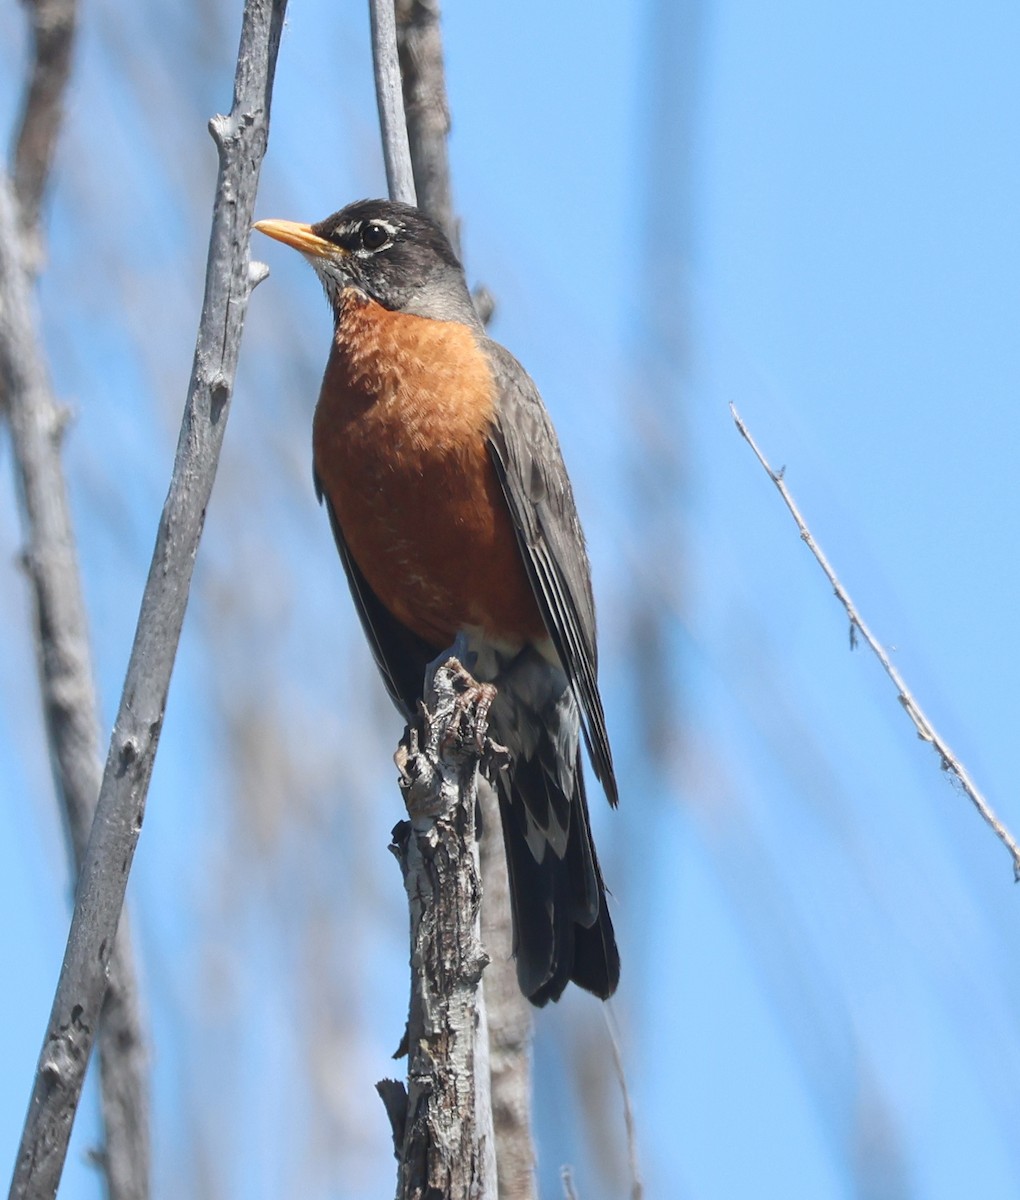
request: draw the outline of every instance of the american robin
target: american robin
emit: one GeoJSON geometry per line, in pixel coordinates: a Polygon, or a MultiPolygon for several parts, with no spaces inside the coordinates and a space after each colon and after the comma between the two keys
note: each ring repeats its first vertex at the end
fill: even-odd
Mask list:
{"type": "Polygon", "coordinates": [[[591,833],[579,750],[582,730],[596,775],[614,807],[618,796],[597,676],[594,603],[584,539],[557,438],[536,386],[511,353],[485,335],[460,264],[442,230],[415,208],[377,199],[351,204],[315,225],[262,220],[254,228],[300,251],[313,266],[331,304],[335,329],[313,423],[314,478],[318,497],[324,500],[361,622],[390,695],[407,721],[417,710],[427,666],[460,635],[467,640],[472,674],[498,688],[489,714],[492,736],[510,751],[510,765],[496,776],[512,900],[517,975],[522,992],[537,1006],[559,998],[569,980],[605,999],[619,979],[619,955],[591,833]]]}

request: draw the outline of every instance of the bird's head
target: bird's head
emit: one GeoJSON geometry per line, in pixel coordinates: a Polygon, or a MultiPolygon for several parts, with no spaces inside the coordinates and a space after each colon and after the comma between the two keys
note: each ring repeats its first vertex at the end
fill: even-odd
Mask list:
{"type": "Polygon", "coordinates": [[[441,320],[455,320],[477,327],[478,320],[462,268],[445,234],[435,223],[411,206],[383,200],[363,200],[351,204],[314,225],[274,219],[258,221],[253,228],[300,251],[313,267],[321,281],[335,316],[339,315],[344,292],[353,288],[388,309],[441,320]]]}

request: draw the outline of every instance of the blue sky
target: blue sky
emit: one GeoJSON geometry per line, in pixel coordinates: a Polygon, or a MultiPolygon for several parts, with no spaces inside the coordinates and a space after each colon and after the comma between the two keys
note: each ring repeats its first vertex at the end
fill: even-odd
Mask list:
{"type": "MultiPolygon", "coordinates": [[[[913,732],[875,660],[849,648],[846,618],[727,413],[733,401],[786,481],[864,616],[1004,820],[1018,830],[1016,462],[1020,449],[1020,287],[1018,85],[1020,14],[1014,5],[685,4],[674,27],[651,5],[538,5],[447,7],[444,15],[455,187],[469,272],[497,296],[496,333],[535,375],[559,428],[589,536],[601,616],[606,704],[624,780],[620,813],[596,812],[597,834],[616,901],[626,974],[616,1003],[648,1196],[719,1200],[734,1197],[1015,1197],[1020,1174],[1019,900],[1008,857],[913,732]],[[664,602],[667,696],[644,698],[677,714],[663,770],[643,760],[628,612],[642,594],[664,602]],[[691,99],[680,179],[648,168],[656,117],[653,63],[672,46],[691,99]],[[686,313],[687,330],[650,334],[650,312],[686,313]],[[664,452],[680,480],[654,491],[664,452]],[[635,427],[660,421],[655,456],[635,427]]],[[[221,478],[212,507],[132,890],[155,1052],[157,1192],[261,1196],[287,1195],[289,1153],[323,1117],[304,1092],[305,932],[326,919],[296,878],[324,872],[326,904],[357,913],[341,945],[324,932],[329,985],[354,1015],[315,1069],[343,1084],[333,1142],[303,1195],[374,1196],[391,1181],[384,1124],[372,1092],[403,1016],[402,911],[384,840],[398,814],[387,754],[399,731],[384,702],[356,689],[368,670],[323,518],[308,485],[307,428],[330,325],[315,280],[300,260],[266,244],[272,275],[253,298],[221,478]],[[246,790],[223,762],[222,688],[280,730],[314,802],[240,819],[231,799],[246,790]],[[196,1126],[226,1147],[227,1166],[197,1168],[196,1126]],[[350,763],[367,738],[380,747],[376,770],[350,763]],[[243,600],[248,641],[233,643],[229,616],[243,600]]],[[[203,120],[228,104],[239,14],[108,2],[85,8],[72,112],[50,211],[51,261],[40,296],[55,385],[78,412],[67,454],[105,713],[112,715],[166,480],[191,356],[215,160],[203,120]]],[[[67,889],[35,704],[24,583],[13,565],[0,578],[10,640],[0,690],[0,945],[15,978],[0,1019],[0,1155],[11,1161],[62,947],[67,889]]],[[[362,6],[294,5],[281,51],[272,135],[257,215],[313,219],[382,187],[362,6]]],[[[595,1145],[571,1061],[608,1058],[597,1006],[575,996],[537,1018],[537,1110],[543,1195],[557,1195],[559,1165],[573,1162],[582,1197],[622,1195],[618,1149],[595,1145]]],[[[3,11],[0,116],[8,127],[19,76],[20,14],[3,11]]],[[[100,1194],[82,1156],[96,1127],[88,1102],[62,1196],[100,1194]]],[[[11,504],[0,505],[0,557],[13,564],[20,540],[11,504]]]]}

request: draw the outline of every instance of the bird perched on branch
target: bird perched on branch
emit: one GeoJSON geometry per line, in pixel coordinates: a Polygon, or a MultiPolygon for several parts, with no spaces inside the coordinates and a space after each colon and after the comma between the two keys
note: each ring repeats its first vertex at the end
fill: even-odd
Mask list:
{"type": "Polygon", "coordinates": [[[407,721],[414,719],[427,666],[460,635],[468,642],[471,673],[498,688],[489,716],[492,736],[509,750],[510,762],[497,779],[511,894],[517,974],[522,991],[537,1006],[560,997],[569,980],[605,999],[618,986],[619,956],[591,832],[581,764],[582,732],[596,776],[615,807],[617,788],[598,684],[594,605],[584,540],[557,438],[536,386],[511,353],[488,338],[475,310],[461,266],[442,230],[415,208],[377,199],[352,204],[315,225],[265,219],[254,228],[302,252],[323,284],[336,324],[313,424],[314,484],[326,506],[357,610],[388,691],[407,721]]]}

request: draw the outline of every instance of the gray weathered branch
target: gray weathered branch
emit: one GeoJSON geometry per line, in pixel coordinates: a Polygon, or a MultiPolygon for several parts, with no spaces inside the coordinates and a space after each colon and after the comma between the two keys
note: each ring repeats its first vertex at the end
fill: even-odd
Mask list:
{"type": "Polygon", "coordinates": [[[437,667],[419,726],[409,727],[395,759],[401,772],[401,787],[410,818],[394,829],[394,850],[400,862],[410,907],[412,988],[407,1035],[408,1085],[403,1097],[393,1083],[382,1085],[399,1155],[397,1200],[435,1195],[451,1200],[496,1200],[496,1179],[484,1006],[480,1005],[482,971],[487,960],[480,938],[481,887],[475,825],[478,770],[486,735],[488,707],[494,693],[490,685],[478,685],[453,657],[437,667]]]}
{"type": "Polygon", "coordinates": [[[259,172],[268,134],[271,90],[286,1],[246,0],[231,114],[209,122],[220,158],[201,322],[175,465],[163,513],[79,885],[67,947],[42,1050],[11,1189],[12,1199],[47,1198],[56,1194],[85,1071],[95,1035],[129,871],[139,835],[174,660],[182,626],[193,567],[225,429],[243,322],[253,281],[260,276],[248,261],[248,240],[259,172]]]}

